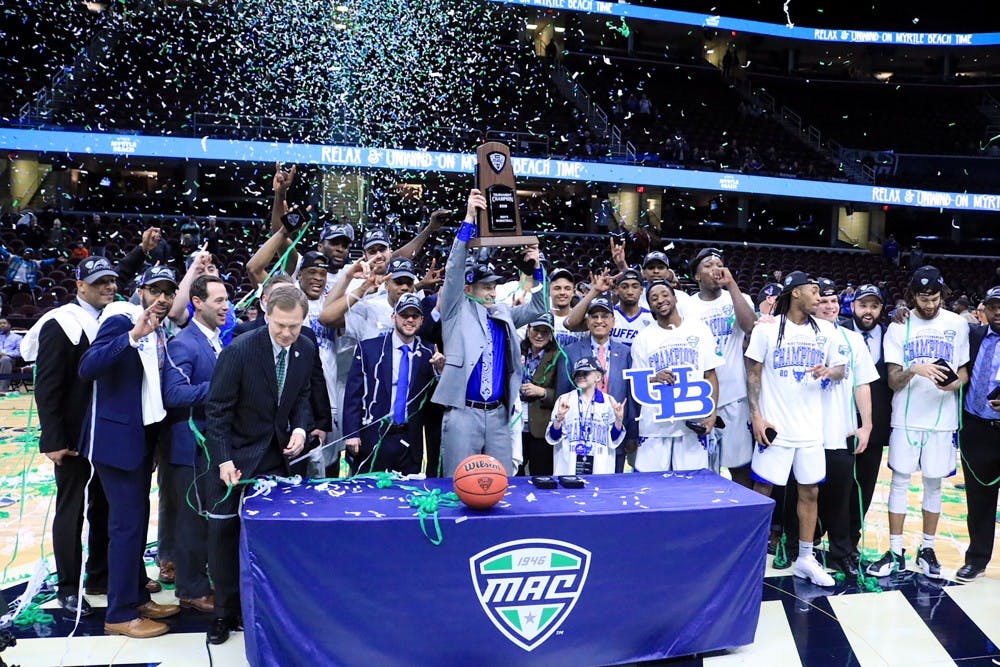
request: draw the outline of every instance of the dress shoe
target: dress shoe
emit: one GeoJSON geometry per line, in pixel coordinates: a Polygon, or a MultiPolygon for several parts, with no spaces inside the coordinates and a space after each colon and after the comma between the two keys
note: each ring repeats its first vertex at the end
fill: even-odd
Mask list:
{"type": "Polygon", "coordinates": [[[145,586],[146,590],[150,593],[158,593],[163,590],[162,585],[158,582],[148,578],[145,586]]]}
{"type": "Polygon", "coordinates": [[[189,608],[202,613],[210,613],[214,611],[214,595],[210,594],[196,598],[179,598],[179,606],[182,608],[189,608]]]}
{"type": "Polygon", "coordinates": [[[985,574],[985,567],[980,567],[966,563],[956,573],[956,580],[964,582],[971,582],[985,574]]]}
{"type": "Polygon", "coordinates": [[[142,605],[138,606],[136,609],[141,616],[150,619],[162,619],[177,615],[180,611],[180,607],[176,605],[165,605],[159,604],[151,600],[142,605]]]}
{"type": "Polygon", "coordinates": [[[86,599],[80,598],[76,593],[66,594],[58,594],[58,601],[62,609],[69,614],[75,616],[79,608],[81,617],[85,617],[92,614],[93,610],[86,599]]]}
{"type": "Polygon", "coordinates": [[[214,617],[207,634],[209,643],[216,645],[221,644],[227,641],[231,631],[242,629],[242,623],[237,619],[230,618],[214,617]]]}
{"type": "Polygon", "coordinates": [[[842,573],[849,579],[857,578],[858,573],[858,569],[849,556],[844,558],[836,559],[831,559],[828,564],[831,569],[842,573]]]}
{"type": "Polygon", "coordinates": [[[165,561],[160,566],[160,570],[158,578],[160,582],[167,584],[171,584],[175,583],[176,572],[174,563],[170,561],[165,561]]]}
{"type": "Polygon", "coordinates": [[[147,618],[139,617],[129,621],[118,623],[105,623],[105,633],[109,635],[121,635],[133,638],[150,638],[160,636],[167,633],[170,630],[168,625],[147,618]]]}

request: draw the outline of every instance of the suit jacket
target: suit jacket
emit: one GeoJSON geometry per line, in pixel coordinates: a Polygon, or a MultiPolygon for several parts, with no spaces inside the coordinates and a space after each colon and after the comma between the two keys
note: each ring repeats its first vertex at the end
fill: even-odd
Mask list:
{"type": "MultiPolygon", "coordinates": [[[[969,336],[970,360],[966,367],[969,379],[966,392],[971,391],[971,381],[975,364],[984,339],[989,331],[989,325],[974,324],[970,323],[969,336]]],[[[965,399],[963,399],[962,409],[965,410],[965,399]]],[[[991,363],[991,360],[986,360],[987,364],[991,363]]]]}
{"type": "Polygon", "coordinates": [[[94,382],[90,411],[84,420],[83,441],[85,447],[81,449],[93,462],[128,471],[137,470],[151,454],[155,438],[147,438],[142,413],[142,387],[144,373],[138,350],[130,345],[129,334],[134,325],[127,315],[115,315],[103,321],[93,342],[80,360],[79,373],[81,379],[94,382]]]}
{"type": "MultiPolygon", "coordinates": [[[[629,347],[619,342],[609,340],[608,353],[610,357],[611,372],[608,380],[607,393],[620,403],[625,402],[626,406],[624,422],[626,429],[626,440],[638,440],[638,408],[630,397],[628,383],[625,379],[624,370],[631,368],[632,361],[629,347]]],[[[593,338],[588,334],[585,338],[564,348],[565,355],[560,356],[557,378],[557,395],[562,395],[575,389],[570,376],[570,369],[583,357],[593,355],[593,338]]]]}
{"type": "Polygon", "coordinates": [[[546,430],[556,398],[560,394],[556,392],[558,365],[557,359],[561,357],[557,350],[544,352],[535,372],[532,377],[532,383],[545,389],[545,396],[526,400],[522,398],[527,407],[529,420],[528,424],[531,435],[537,438],[544,439],[546,430]]]}
{"type": "MultiPolygon", "coordinates": [[[[871,393],[873,426],[870,442],[877,444],[886,444],[890,433],[891,407],[893,393],[888,383],[888,374],[884,354],[884,344],[886,332],[886,325],[876,324],[882,333],[882,343],[883,347],[879,354],[879,358],[874,360],[879,379],[869,384],[871,393]]],[[[842,326],[860,332],[852,316],[841,321],[842,326]]]]}
{"type": "Polygon", "coordinates": [[[188,422],[192,416],[198,429],[204,434],[206,426],[204,405],[216,364],[216,355],[209,341],[197,326],[192,322],[169,341],[167,346],[168,360],[163,373],[163,393],[164,405],[168,410],[168,422],[170,429],[169,462],[174,465],[195,466],[197,443],[188,422]]]}
{"type": "MultiPolygon", "coordinates": [[[[345,436],[360,437],[364,451],[370,451],[380,439],[379,419],[394,412],[391,397],[392,386],[393,336],[391,333],[362,341],[357,345],[345,392],[343,430],[345,436]]],[[[413,449],[423,450],[423,412],[418,410],[424,397],[430,390],[435,374],[429,360],[434,350],[417,338],[415,351],[410,357],[410,378],[408,390],[407,430],[404,437],[413,449]]]]}
{"type": "MultiPolygon", "coordinates": [[[[310,406],[314,423],[309,430],[319,429],[329,433],[333,429],[330,399],[321,361],[317,353],[311,375],[310,396],[310,406]]],[[[266,328],[265,316],[261,313],[256,319],[240,323],[233,332],[233,339],[242,334],[252,332],[262,327],[266,328]]],[[[304,325],[301,330],[301,335],[307,338],[318,348],[318,343],[314,331],[304,325]]]]}
{"type": "Polygon", "coordinates": [[[205,406],[207,446],[212,467],[231,460],[242,473],[244,479],[255,476],[268,447],[285,448],[295,427],[309,430],[313,422],[310,407],[311,374],[318,348],[307,338],[300,336],[290,348],[286,368],[285,385],[279,402],[272,342],[267,327],[260,327],[254,332],[241,336],[223,350],[217,361],[205,406]]]}
{"type": "Polygon", "coordinates": [[[68,449],[77,450],[80,444],[82,427],[92,395],[92,383],[79,377],[77,370],[81,359],[91,343],[83,332],[78,343],[73,345],[57,321],[49,320],[42,327],[39,333],[38,354],[35,366],[36,373],[34,391],[41,433],[39,439],[39,450],[44,453],[68,449]]]}
{"type": "MultiPolygon", "coordinates": [[[[468,381],[485,348],[488,336],[477,310],[483,307],[464,297],[464,285],[465,263],[468,251],[466,243],[456,237],[446,267],[445,280],[439,296],[443,303],[441,325],[446,363],[433,397],[434,402],[449,407],[461,407],[465,405],[468,381]]],[[[504,326],[507,333],[506,369],[508,378],[504,399],[508,410],[508,418],[513,416],[514,398],[518,395],[523,372],[520,357],[520,349],[517,328],[528,324],[547,310],[543,290],[536,290],[529,302],[513,308],[500,302],[489,312],[489,316],[504,326]]]]}

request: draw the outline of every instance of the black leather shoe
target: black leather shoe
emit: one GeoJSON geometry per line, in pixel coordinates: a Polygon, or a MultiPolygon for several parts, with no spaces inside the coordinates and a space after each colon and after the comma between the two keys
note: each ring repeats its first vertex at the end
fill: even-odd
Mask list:
{"type": "Polygon", "coordinates": [[[216,645],[221,644],[227,641],[231,631],[242,630],[242,620],[239,618],[229,618],[215,617],[212,620],[208,633],[208,641],[212,644],[216,645]]]}
{"type": "Polygon", "coordinates": [[[57,597],[61,607],[68,615],[76,616],[79,607],[81,617],[85,617],[92,614],[93,610],[86,600],[81,598],[76,594],[68,594],[64,595],[60,594],[57,597]]]}
{"type": "Polygon", "coordinates": [[[858,570],[857,566],[849,556],[844,558],[830,560],[828,564],[831,569],[841,572],[849,579],[857,578],[858,570]]]}
{"type": "Polygon", "coordinates": [[[956,580],[964,582],[970,582],[984,575],[985,573],[985,567],[980,567],[969,564],[964,564],[956,573],[956,580]]]}

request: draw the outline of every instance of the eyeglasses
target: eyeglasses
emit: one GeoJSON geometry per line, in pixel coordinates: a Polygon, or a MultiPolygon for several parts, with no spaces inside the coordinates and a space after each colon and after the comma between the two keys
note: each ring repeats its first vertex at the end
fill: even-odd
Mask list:
{"type": "Polygon", "coordinates": [[[176,288],[163,288],[155,286],[148,286],[144,288],[148,291],[151,296],[156,297],[163,295],[169,298],[174,298],[176,292],[176,288]]]}
{"type": "Polygon", "coordinates": [[[396,313],[396,317],[405,320],[413,320],[418,319],[423,317],[422,313],[408,311],[404,313],[396,313]]]}

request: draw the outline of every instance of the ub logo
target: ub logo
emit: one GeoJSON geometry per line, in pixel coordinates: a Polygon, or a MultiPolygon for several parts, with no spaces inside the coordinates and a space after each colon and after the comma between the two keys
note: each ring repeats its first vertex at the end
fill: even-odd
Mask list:
{"type": "Polygon", "coordinates": [[[571,613],[580,595],[588,575],[591,558],[590,551],[566,542],[546,539],[524,539],[502,543],[474,555],[469,560],[472,578],[478,598],[487,616],[497,629],[512,642],[526,651],[532,651],[552,636],[571,613]]]}
{"type": "Polygon", "coordinates": [[[688,379],[694,369],[687,367],[671,368],[675,379],[674,384],[657,383],[652,380],[657,371],[650,368],[625,370],[624,374],[630,385],[632,396],[640,405],[660,408],[654,417],[654,421],[671,421],[679,419],[695,419],[709,416],[715,410],[715,403],[711,395],[712,385],[703,379],[688,379]]]}

